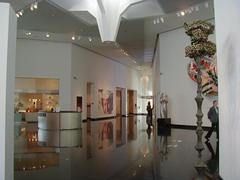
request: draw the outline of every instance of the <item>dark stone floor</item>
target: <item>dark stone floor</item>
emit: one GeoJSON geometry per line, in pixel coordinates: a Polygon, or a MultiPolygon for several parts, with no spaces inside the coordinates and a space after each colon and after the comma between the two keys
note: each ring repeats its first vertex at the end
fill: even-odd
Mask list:
{"type": "MultiPolygon", "coordinates": [[[[76,133],[72,131],[51,135],[42,133],[38,134],[37,124],[33,123],[29,124],[25,123],[21,123],[15,124],[15,180],[50,180],[54,179],[61,180],[138,180],[184,180],[199,179],[196,171],[194,167],[198,159],[196,150],[194,148],[197,139],[195,131],[191,130],[177,129],[170,129],[160,133],[153,127],[150,128],[146,125],[145,116],[132,116],[134,117],[112,119],[97,121],[89,121],[82,124],[82,129],[76,133]],[[44,142],[40,141],[39,139],[45,139],[44,142]]],[[[218,143],[215,139],[216,133],[214,132],[209,142],[204,144],[205,148],[202,154],[202,158],[207,167],[204,172],[204,178],[200,179],[217,179],[218,169],[218,143]]]]}

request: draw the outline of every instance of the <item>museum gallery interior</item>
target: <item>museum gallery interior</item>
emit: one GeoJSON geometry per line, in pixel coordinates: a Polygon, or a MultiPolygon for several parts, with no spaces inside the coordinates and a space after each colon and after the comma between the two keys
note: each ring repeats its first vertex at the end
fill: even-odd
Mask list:
{"type": "Polygon", "coordinates": [[[240,0],[83,0],[0,0],[0,97],[1,101],[0,110],[0,180],[80,180],[190,180],[194,179],[211,180],[225,179],[230,180],[240,179],[240,130],[240,74],[240,50],[240,0]]]}

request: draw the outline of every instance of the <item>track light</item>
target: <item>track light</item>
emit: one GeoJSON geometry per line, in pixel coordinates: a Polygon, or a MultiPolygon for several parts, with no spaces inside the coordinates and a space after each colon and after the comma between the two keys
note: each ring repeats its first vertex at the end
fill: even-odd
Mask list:
{"type": "Polygon", "coordinates": [[[165,22],[163,17],[160,18],[160,19],[163,24],[165,22]]]}
{"type": "Polygon", "coordinates": [[[33,9],[38,9],[38,2],[35,2],[33,6],[35,8],[33,9]]]}
{"type": "Polygon", "coordinates": [[[182,11],[180,12],[181,16],[184,16],[186,14],[184,13],[186,12],[182,11]]]}

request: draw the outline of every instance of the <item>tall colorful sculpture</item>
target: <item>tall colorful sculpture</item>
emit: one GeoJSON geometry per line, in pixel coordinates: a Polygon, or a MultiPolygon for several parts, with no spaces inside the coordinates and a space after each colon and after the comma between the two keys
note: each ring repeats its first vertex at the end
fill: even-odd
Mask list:
{"type": "Polygon", "coordinates": [[[201,78],[202,73],[201,69],[204,67],[202,62],[200,61],[206,57],[212,57],[216,52],[216,46],[213,42],[209,41],[208,40],[208,36],[213,33],[214,29],[214,25],[210,23],[200,20],[189,23],[184,23],[184,26],[186,34],[190,36],[191,40],[191,45],[186,47],[185,50],[186,57],[193,58],[194,61],[196,65],[196,69],[197,75],[196,73],[197,87],[197,95],[195,98],[195,100],[197,104],[197,111],[196,115],[197,119],[197,127],[196,131],[197,137],[197,143],[194,148],[198,151],[198,156],[199,158],[197,163],[195,167],[198,172],[198,173],[202,173],[206,167],[206,166],[202,159],[202,152],[204,148],[202,141],[203,130],[202,125],[202,116],[203,118],[202,105],[203,100],[202,91],[202,76],[201,78]]]}

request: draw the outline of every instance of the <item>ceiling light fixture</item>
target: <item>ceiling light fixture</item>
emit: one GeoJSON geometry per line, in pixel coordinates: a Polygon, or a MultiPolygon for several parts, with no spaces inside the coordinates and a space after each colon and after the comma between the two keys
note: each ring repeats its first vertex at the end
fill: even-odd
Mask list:
{"type": "Polygon", "coordinates": [[[16,15],[18,18],[22,16],[23,16],[24,10],[20,10],[22,11],[18,11],[16,14],[16,15]]]}
{"type": "Polygon", "coordinates": [[[33,6],[35,8],[33,9],[38,9],[38,2],[35,2],[33,6]]]}
{"type": "Polygon", "coordinates": [[[50,36],[50,34],[48,33],[46,33],[46,37],[49,38],[50,36]]]}
{"type": "Polygon", "coordinates": [[[32,11],[34,11],[34,6],[35,5],[31,4],[30,9],[32,11]]]}
{"type": "Polygon", "coordinates": [[[183,16],[185,15],[185,12],[183,11],[180,12],[182,17],[183,16]]]}
{"type": "Polygon", "coordinates": [[[165,21],[163,17],[160,18],[160,19],[163,24],[165,21]]]}
{"type": "Polygon", "coordinates": [[[156,23],[156,20],[154,18],[153,22],[155,26],[156,23]]]}
{"type": "Polygon", "coordinates": [[[89,42],[93,41],[92,40],[92,38],[90,37],[88,37],[89,42]]]}
{"type": "Polygon", "coordinates": [[[32,36],[30,35],[33,33],[29,32],[24,33],[28,36],[32,36]]]}
{"type": "Polygon", "coordinates": [[[75,40],[75,36],[72,36],[71,40],[72,38],[73,42],[75,40]]]}
{"type": "Polygon", "coordinates": [[[159,19],[157,19],[157,24],[160,23],[159,19]]]}

